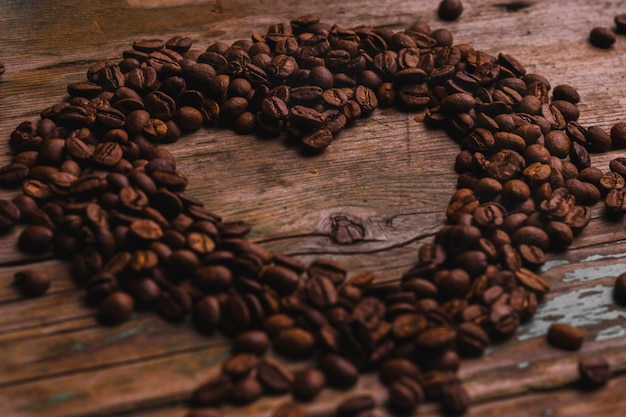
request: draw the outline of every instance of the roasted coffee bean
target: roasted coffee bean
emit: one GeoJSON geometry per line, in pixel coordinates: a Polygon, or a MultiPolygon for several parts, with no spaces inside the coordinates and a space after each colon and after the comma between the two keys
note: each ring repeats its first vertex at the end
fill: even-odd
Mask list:
{"type": "Polygon", "coordinates": [[[605,199],[605,205],[608,211],[615,214],[621,214],[626,213],[626,189],[612,189],[606,194],[605,199]]]}
{"type": "Polygon", "coordinates": [[[29,225],[20,234],[18,240],[18,247],[26,253],[35,254],[42,254],[48,250],[53,240],[53,231],[48,227],[37,225],[29,225]]]}
{"type": "Polygon", "coordinates": [[[273,393],[283,393],[291,391],[295,378],[292,372],[283,364],[273,359],[267,358],[260,361],[257,371],[257,377],[259,380],[267,390],[273,393]]]}
{"type": "Polygon", "coordinates": [[[455,344],[458,351],[461,355],[468,356],[481,356],[484,351],[490,343],[490,339],[489,336],[482,327],[470,322],[466,322],[460,324],[457,328],[457,332],[455,344]]]}
{"type": "Polygon", "coordinates": [[[328,384],[339,389],[348,389],[355,385],[358,379],[359,375],[358,369],[349,361],[345,358],[336,354],[326,354],[319,359],[319,367],[324,372],[328,384]]]}
{"type": "Polygon", "coordinates": [[[248,404],[257,400],[263,393],[263,387],[257,379],[253,377],[247,377],[234,382],[230,394],[230,399],[234,404],[241,405],[248,404]]]}
{"type": "Polygon", "coordinates": [[[392,408],[402,412],[409,412],[413,411],[424,401],[425,397],[424,391],[420,384],[414,379],[404,376],[403,376],[391,384],[388,389],[389,395],[389,404],[392,408]]]}
{"type": "Polygon", "coordinates": [[[204,383],[197,388],[195,390],[192,395],[192,400],[194,404],[204,406],[219,406],[225,403],[230,397],[231,393],[233,390],[233,381],[228,375],[220,374],[204,383]]]}
{"type": "Polygon", "coordinates": [[[315,346],[315,339],[311,333],[301,328],[294,327],[280,331],[273,339],[272,344],[273,348],[280,354],[286,357],[293,358],[301,358],[310,356],[315,346]]]}
{"type": "Polygon", "coordinates": [[[568,84],[559,84],[554,87],[552,92],[553,96],[553,100],[564,100],[574,104],[578,103],[580,101],[580,97],[578,92],[575,88],[568,84]]]}
{"type": "MultiPolygon", "coordinates": [[[[194,323],[199,330],[208,333],[212,332],[218,325],[221,319],[221,309],[219,301],[216,296],[206,296],[195,302],[193,309],[193,319],[194,323]]],[[[236,349],[237,353],[246,351],[236,349]]]]}
{"type": "Polygon", "coordinates": [[[616,41],[616,35],[611,29],[603,27],[596,27],[591,30],[589,37],[589,42],[594,46],[600,48],[607,49],[613,46],[616,41]]]}
{"type": "Polygon", "coordinates": [[[445,384],[442,390],[441,401],[444,410],[449,413],[455,415],[461,415],[466,412],[470,404],[470,399],[468,394],[464,387],[459,383],[445,384]]]}
{"type": "Polygon", "coordinates": [[[383,362],[380,367],[378,376],[382,383],[386,385],[389,385],[395,381],[403,377],[407,377],[416,380],[420,373],[419,367],[411,360],[403,358],[390,358],[383,362]]]}
{"type": "Polygon", "coordinates": [[[585,387],[590,387],[595,388],[606,384],[611,376],[611,371],[609,362],[605,358],[598,356],[581,358],[578,363],[578,368],[581,384],[585,387]]]}
{"type": "Polygon", "coordinates": [[[270,340],[265,332],[257,330],[250,330],[241,333],[234,338],[232,344],[232,348],[235,353],[250,353],[258,355],[264,354],[270,346],[270,340]]]}
{"type": "Polygon", "coordinates": [[[316,368],[306,368],[296,372],[295,371],[293,385],[293,394],[294,398],[300,401],[310,401],[316,397],[319,394],[326,384],[326,377],[323,372],[316,368]]]}
{"type": "Polygon", "coordinates": [[[334,138],[333,134],[329,129],[321,128],[302,136],[301,140],[306,150],[313,152],[319,152],[328,147],[334,138]]]}
{"type": "Polygon", "coordinates": [[[439,18],[445,21],[453,21],[458,19],[462,13],[463,9],[463,3],[459,0],[443,0],[439,3],[438,10],[438,14],[439,18]]]}
{"type": "Polygon", "coordinates": [[[256,369],[258,362],[257,356],[253,354],[246,353],[242,353],[233,356],[224,362],[222,364],[222,373],[229,375],[231,378],[236,379],[247,376],[251,373],[253,369],[256,369]]]}
{"type": "Polygon", "coordinates": [[[127,320],[133,311],[134,307],[134,299],[128,294],[124,292],[118,291],[110,294],[103,300],[98,309],[98,319],[105,324],[115,325],[127,320]]]}
{"type": "Polygon", "coordinates": [[[32,297],[40,296],[46,293],[50,286],[51,280],[48,274],[41,270],[26,269],[15,273],[14,278],[14,284],[23,296],[32,297]]]}
{"type": "Polygon", "coordinates": [[[626,274],[620,274],[616,279],[614,283],[613,290],[613,298],[618,305],[625,306],[626,304],[626,274]]]}
{"type": "Polygon", "coordinates": [[[547,335],[547,339],[550,344],[558,348],[566,350],[579,350],[584,340],[584,335],[582,331],[576,327],[565,323],[555,323],[550,326],[547,335]]]}
{"type": "Polygon", "coordinates": [[[172,286],[165,291],[160,292],[155,302],[155,308],[166,319],[174,322],[183,320],[192,308],[192,301],[188,292],[181,288],[172,286]]]}

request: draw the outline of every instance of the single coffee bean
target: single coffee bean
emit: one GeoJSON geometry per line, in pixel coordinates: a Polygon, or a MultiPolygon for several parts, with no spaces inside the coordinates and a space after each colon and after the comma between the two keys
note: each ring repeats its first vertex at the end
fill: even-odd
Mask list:
{"type": "Polygon", "coordinates": [[[246,353],[240,353],[242,354],[237,354],[222,363],[222,373],[229,375],[231,378],[236,379],[244,377],[250,374],[256,367],[258,363],[257,355],[246,353]]]}
{"type": "Polygon", "coordinates": [[[42,254],[48,250],[53,240],[53,231],[48,227],[37,225],[29,225],[21,233],[18,239],[18,245],[19,249],[26,253],[33,254],[42,254]]]}
{"type": "Polygon", "coordinates": [[[388,389],[389,395],[389,404],[392,408],[402,412],[410,412],[415,410],[425,399],[425,394],[423,389],[419,383],[414,379],[404,376],[403,376],[391,384],[388,389]]]}
{"type": "Polygon", "coordinates": [[[379,378],[383,384],[388,385],[404,376],[415,379],[420,375],[420,368],[411,360],[403,358],[390,358],[383,362],[379,369],[379,378]]]}
{"type": "Polygon", "coordinates": [[[310,401],[317,396],[326,384],[326,377],[323,372],[316,368],[305,368],[304,370],[298,371],[294,374],[293,389],[293,397],[299,401],[310,401]]]}
{"type": "Polygon", "coordinates": [[[102,323],[110,325],[117,325],[127,320],[133,311],[134,307],[134,299],[128,294],[124,292],[118,291],[109,295],[103,300],[98,309],[98,318],[102,323]]]}
{"type": "Polygon", "coordinates": [[[553,88],[553,100],[564,100],[574,104],[578,103],[580,101],[580,97],[578,92],[575,88],[568,84],[559,84],[553,88]]]}
{"type": "Polygon", "coordinates": [[[263,387],[257,379],[253,377],[247,377],[234,382],[230,394],[230,398],[231,402],[237,405],[245,405],[253,402],[260,398],[263,393],[263,387]]]}
{"type": "Polygon", "coordinates": [[[610,134],[612,146],[617,149],[621,149],[626,147],[626,122],[619,122],[611,127],[610,134]]]}
{"type": "Polygon", "coordinates": [[[327,383],[335,388],[344,389],[348,389],[355,385],[358,379],[359,375],[358,369],[349,361],[345,358],[339,355],[330,353],[325,355],[320,358],[319,363],[320,368],[326,376],[327,383]]]}
{"type": "Polygon", "coordinates": [[[241,333],[233,339],[232,348],[235,353],[250,353],[258,355],[263,355],[269,347],[270,341],[266,333],[258,330],[250,330],[241,333]]]}
{"type": "Polygon", "coordinates": [[[551,325],[548,330],[547,337],[548,342],[555,347],[567,350],[579,350],[584,340],[584,335],[582,331],[576,327],[565,323],[556,323],[551,325]]]}
{"type": "MultiPolygon", "coordinates": [[[[201,331],[208,333],[212,332],[220,322],[221,316],[221,310],[219,300],[214,296],[206,296],[194,303],[193,312],[193,320],[196,327],[201,331]]],[[[237,353],[243,352],[238,350],[237,349],[237,353]]]]}
{"type": "Polygon", "coordinates": [[[589,36],[589,40],[592,45],[599,48],[606,49],[611,48],[616,41],[616,36],[614,32],[610,29],[605,27],[596,27],[591,30],[589,36]]]}
{"type": "Polygon", "coordinates": [[[444,409],[449,413],[455,415],[461,415],[466,412],[471,402],[468,394],[464,387],[459,383],[444,384],[441,397],[441,403],[444,409]]]}
{"type": "Polygon", "coordinates": [[[282,363],[270,358],[266,358],[260,361],[257,371],[257,377],[259,380],[268,391],[275,393],[282,393],[291,391],[295,378],[292,372],[284,365],[282,363]]]}
{"type": "Polygon", "coordinates": [[[311,333],[303,329],[296,327],[283,330],[272,340],[272,346],[278,353],[286,357],[293,358],[301,358],[308,357],[312,353],[315,346],[315,338],[311,333]]]}
{"type": "Polygon", "coordinates": [[[614,283],[613,294],[613,298],[618,305],[622,306],[626,306],[626,273],[621,273],[616,279],[614,283]]]}
{"type": "Polygon", "coordinates": [[[14,284],[19,290],[22,295],[29,297],[34,297],[43,295],[49,289],[51,281],[50,277],[46,272],[39,270],[29,270],[18,271],[14,276],[14,284]]]}
{"type": "Polygon", "coordinates": [[[230,397],[233,387],[233,380],[227,375],[223,374],[219,374],[201,385],[192,393],[192,402],[197,405],[204,406],[219,406],[225,403],[230,397]]]}
{"type": "Polygon", "coordinates": [[[463,3],[459,0],[443,0],[439,3],[438,10],[438,14],[439,18],[445,21],[453,21],[459,18],[462,13],[463,9],[463,3]]]}
{"type": "Polygon", "coordinates": [[[611,376],[610,363],[603,357],[598,357],[587,357],[579,359],[578,368],[581,384],[585,387],[598,387],[606,384],[611,376]]]}

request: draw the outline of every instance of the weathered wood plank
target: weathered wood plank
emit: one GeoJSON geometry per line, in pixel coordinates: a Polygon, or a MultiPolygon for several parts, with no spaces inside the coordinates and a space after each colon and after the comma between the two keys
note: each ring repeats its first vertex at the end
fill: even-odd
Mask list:
{"type": "MultiPolygon", "coordinates": [[[[9,160],[6,139],[13,128],[24,119],[35,119],[41,109],[63,98],[66,83],[83,79],[90,62],[104,57],[115,58],[138,37],[167,37],[181,33],[192,36],[203,49],[213,40],[230,41],[264,31],[268,24],[311,12],[343,26],[378,25],[400,29],[419,19],[428,19],[434,27],[450,27],[457,42],[469,42],[490,53],[507,52],[517,57],[531,71],[546,75],[554,84],[569,82],[581,91],[581,123],[608,128],[626,115],[626,71],[622,63],[626,44],[621,37],[611,51],[592,49],[585,41],[591,26],[610,25],[612,16],[623,11],[623,1],[600,5],[578,0],[563,2],[533,1],[520,11],[510,12],[500,3],[466,0],[464,16],[454,24],[436,21],[437,0],[378,2],[355,0],[266,4],[247,0],[197,2],[174,8],[134,8],[122,0],[103,2],[86,0],[71,9],[59,2],[0,2],[0,27],[0,60],[7,63],[7,72],[0,82],[0,165],[9,160]]],[[[281,139],[266,141],[214,129],[196,133],[169,147],[190,180],[189,192],[229,220],[249,220],[254,226],[252,237],[274,251],[299,255],[305,262],[323,254],[346,263],[354,274],[373,269],[380,279],[395,279],[415,261],[416,250],[444,221],[443,211],[456,184],[452,166],[457,146],[442,133],[428,131],[414,120],[415,115],[383,110],[343,132],[324,155],[305,159],[281,139]],[[357,224],[362,232],[351,244],[337,238],[337,224],[357,224]]],[[[3,415],[44,416],[92,415],[183,416],[190,390],[212,373],[228,352],[218,340],[194,334],[189,325],[173,326],[146,312],[117,328],[98,328],[91,309],[82,304],[82,290],[74,286],[65,263],[47,260],[30,266],[50,268],[54,279],[50,292],[40,299],[20,300],[10,284],[14,272],[32,259],[14,250],[18,229],[0,240],[0,350],[3,356],[0,409],[3,415]]],[[[542,336],[550,323],[561,319],[583,326],[588,339],[581,354],[603,353],[618,372],[626,368],[623,351],[624,310],[611,305],[610,289],[613,277],[623,272],[626,259],[626,231],[623,221],[605,222],[600,206],[593,209],[594,219],[567,253],[552,255],[543,273],[553,287],[535,318],[510,341],[491,349],[484,358],[465,363],[460,374],[477,403],[468,416],[501,416],[553,415],[579,417],[591,415],[622,416],[625,377],[616,377],[605,389],[583,394],[569,386],[574,379],[577,354],[565,354],[547,346],[542,336]]],[[[282,398],[270,398],[248,408],[227,410],[228,415],[266,415],[282,398]]],[[[329,389],[312,408],[313,413],[328,415],[341,396],[329,389]]],[[[624,152],[615,151],[592,158],[605,170],[609,160],[624,152]]],[[[418,415],[439,416],[437,406],[425,405],[418,415]]],[[[355,392],[370,390],[371,377],[363,379],[355,392]]],[[[2,191],[0,197],[10,196],[12,191],[2,191]]],[[[385,392],[376,388],[381,401],[385,392]]]]}

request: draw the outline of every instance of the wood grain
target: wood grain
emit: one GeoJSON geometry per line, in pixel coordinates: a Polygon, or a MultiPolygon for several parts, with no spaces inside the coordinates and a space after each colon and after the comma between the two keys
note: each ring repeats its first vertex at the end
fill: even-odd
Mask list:
{"type": "MultiPolygon", "coordinates": [[[[19,121],[36,119],[42,109],[63,99],[66,84],[84,79],[87,67],[98,58],[116,58],[138,38],[159,37],[165,39],[177,34],[191,36],[200,50],[216,40],[231,42],[303,14],[313,14],[344,27],[368,25],[402,29],[417,20],[428,20],[433,28],[446,27],[454,33],[456,43],[469,43],[489,53],[508,52],[525,65],[529,71],[544,75],[555,85],[568,82],[580,91],[581,123],[608,129],[626,116],[626,40],[622,36],[611,50],[597,50],[586,42],[593,26],[611,26],[613,16],[626,10],[625,1],[596,4],[581,0],[510,2],[466,0],[462,18],[451,23],[436,20],[437,0],[270,2],[261,0],[195,1],[179,6],[144,8],[121,0],[49,2],[0,0],[0,59],[8,68],[0,80],[0,165],[10,160],[7,138],[19,121]],[[514,12],[511,4],[528,6],[514,12]]],[[[416,115],[383,109],[345,130],[323,155],[305,158],[283,138],[264,140],[214,128],[191,134],[169,147],[190,183],[188,191],[228,220],[247,220],[254,225],[251,237],[275,252],[297,255],[304,263],[322,255],[345,263],[353,274],[372,270],[380,280],[396,279],[415,262],[418,246],[430,239],[446,219],[443,213],[456,184],[453,163],[458,148],[443,132],[429,131],[414,119],[416,115]]],[[[190,390],[215,372],[229,352],[223,338],[200,336],[189,323],[171,325],[150,312],[137,312],[129,322],[117,327],[100,327],[82,300],[83,292],[71,279],[68,265],[47,256],[35,258],[19,253],[14,247],[19,228],[0,239],[0,412],[3,416],[122,416],[146,417],[185,416],[190,390]],[[50,270],[53,277],[52,289],[42,298],[22,300],[11,285],[13,274],[25,266],[50,270]]],[[[626,386],[626,355],[623,348],[626,311],[611,302],[612,279],[626,270],[626,231],[622,220],[608,222],[598,204],[589,227],[583,231],[567,253],[551,254],[542,274],[553,285],[535,317],[509,341],[490,348],[483,358],[465,362],[460,373],[475,403],[467,416],[623,416],[626,400],[622,394],[626,386]],[[575,386],[577,357],[602,353],[610,362],[616,377],[603,389],[585,393],[575,386]],[[548,346],[543,337],[550,322],[565,321],[583,327],[587,339],[581,353],[564,353],[548,346]]],[[[266,415],[287,397],[270,397],[245,408],[225,409],[226,415],[266,415]]],[[[311,415],[329,415],[344,393],[327,389],[309,410],[311,415]]],[[[363,377],[353,393],[371,391],[383,402],[385,394],[373,375],[363,377]]],[[[610,160],[623,154],[622,150],[593,156],[594,164],[606,170],[610,160]]],[[[419,409],[417,416],[440,416],[440,410],[432,403],[419,409]]],[[[1,190],[0,198],[10,197],[14,191],[1,190]]]]}

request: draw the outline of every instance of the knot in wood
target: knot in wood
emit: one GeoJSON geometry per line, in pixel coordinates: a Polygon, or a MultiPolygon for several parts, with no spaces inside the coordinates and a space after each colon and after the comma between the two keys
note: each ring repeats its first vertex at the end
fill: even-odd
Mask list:
{"type": "Polygon", "coordinates": [[[352,244],[363,240],[365,233],[365,227],[357,219],[353,219],[343,214],[330,216],[331,228],[330,237],[332,241],[341,244],[352,244]]]}

